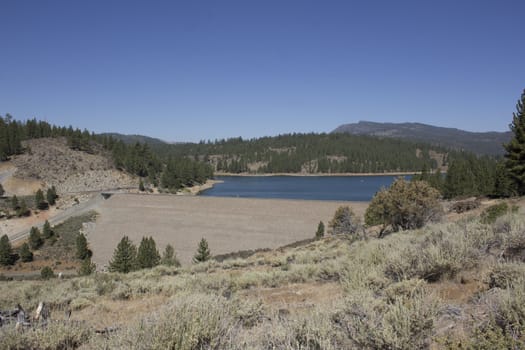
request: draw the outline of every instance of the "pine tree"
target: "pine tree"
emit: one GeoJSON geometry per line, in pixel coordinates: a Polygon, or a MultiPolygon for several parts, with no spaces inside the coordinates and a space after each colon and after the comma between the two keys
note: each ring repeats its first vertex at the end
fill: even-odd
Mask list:
{"type": "Polygon", "coordinates": [[[51,186],[53,187],[47,189],[46,195],[46,199],[50,206],[51,205],[55,205],[57,197],[56,190],[55,186],[51,186]]]}
{"type": "Polygon", "coordinates": [[[324,237],[325,231],[325,227],[323,222],[321,220],[318,225],[317,230],[315,236],[316,239],[322,239],[320,238],[324,237]]]}
{"type": "Polygon", "coordinates": [[[156,247],[156,244],[152,237],[146,238],[148,237],[143,237],[139,246],[137,256],[137,264],[138,268],[151,268],[158,265],[160,261],[160,256],[158,251],[156,247]]]}
{"type": "Polygon", "coordinates": [[[28,244],[26,243],[24,243],[21,247],[19,253],[20,257],[22,262],[29,262],[33,261],[33,254],[30,249],[28,244]]]}
{"type": "Polygon", "coordinates": [[[142,179],[140,179],[139,184],[139,191],[144,192],[145,190],[145,188],[144,183],[142,179]]]}
{"type": "Polygon", "coordinates": [[[32,227],[30,231],[29,240],[29,244],[30,248],[34,250],[40,248],[43,244],[44,242],[41,235],[40,230],[36,227],[32,227]]]}
{"type": "Polygon", "coordinates": [[[86,276],[91,274],[95,272],[96,270],[96,264],[91,261],[91,258],[87,258],[83,260],[81,265],[77,272],[80,276],[86,276]]]}
{"type": "Polygon", "coordinates": [[[53,235],[54,233],[48,220],[46,220],[43,226],[42,234],[44,239],[50,239],[53,235]]]}
{"type": "Polygon", "coordinates": [[[161,264],[167,266],[174,266],[179,267],[180,263],[176,256],[173,246],[172,247],[169,243],[165,248],[161,261],[161,264]]]}
{"type": "Polygon", "coordinates": [[[12,247],[9,239],[7,235],[3,235],[0,239],[0,265],[4,266],[11,265],[14,263],[14,257],[12,247]]]}
{"type": "Polygon", "coordinates": [[[90,257],[91,257],[92,253],[88,248],[88,243],[86,238],[84,234],[81,233],[77,235],[76,242],[76,257],[81,260],[84,260],[90,257]]]}
{"type": "Polygon", "coordinates": [[[198,263],[208,261],[211,257],[211,253],[209,249],[207,240],[203,237],[199,243],[198,248],[196,255],[192,258],[194,263],[198,263]]]}
{"type": "Polygon", "coordinates": [[[510,175],[517,185],[518,193],[521,195],[525,194],[525,90],[524,90],[516,106],[517,112],[513,114],[513,119],[510,128],[514,135],[510,142],[504,145],[506,151],[505,158],[506,156],[506,161],[505,165],[508,170],[510,175]]]}
{"type": "Polygon", "coordinates": [[[25,216],[29,216],[31,213],[31,212],[27,206],[26,202],[23,199],[19,201],[19,203],[17,211],[17,216],[21,217],[25,216]]]}
{"type": "Polygon", "coordinates": [[[35,202],[36,206],[38,209],[43,210],[48,209],[49,205],[45,200],[44,197],[44,195],[41,189],[38,189],[38,190],[35,195],[35,202]]]}
{"type": "Polygon", "coordinates": [[[136,259],[137,251],[135,246],[127,236],[124,236],[119,243],[116,248],[114,252],[113,257],[109,264],[109,272],[116,272],[127,273],[136,269],[136,259]]]}

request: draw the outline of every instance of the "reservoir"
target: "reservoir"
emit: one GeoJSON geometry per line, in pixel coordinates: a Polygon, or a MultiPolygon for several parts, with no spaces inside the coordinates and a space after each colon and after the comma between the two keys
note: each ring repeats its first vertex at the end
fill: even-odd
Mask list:
{"type": "MultiPolygon", "coordinates": [[[[201,193],[202,196],[226,197],[255,198],[293,199],[312,200],[349,201],[370,201],[376,192],[384,187],[388,187],[398,176],[387,175],[383,176],[219,176],[215,179],[224,181],[201,193]]],[[[407,180],[411,176],[404,176],[407,180]]]]}

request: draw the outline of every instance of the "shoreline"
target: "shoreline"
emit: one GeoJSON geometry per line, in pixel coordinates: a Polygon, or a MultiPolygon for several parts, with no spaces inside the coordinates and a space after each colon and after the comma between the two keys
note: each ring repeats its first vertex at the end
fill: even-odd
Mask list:
{"type": "Polygon", "coordinates": [[[352,177],[365,176],[369,177],[374,176],[397,176],[416,175],[422,173],[418,171],[412,172],[397,172],[375,173],[263,173],[259,174],[255,173],[234,173],[218,172],[214,173],[214,178],[222,176],[253,177],[264,177],[279,176],[302,177],[337,177],[335,176],[344,177],[352,177]]]}

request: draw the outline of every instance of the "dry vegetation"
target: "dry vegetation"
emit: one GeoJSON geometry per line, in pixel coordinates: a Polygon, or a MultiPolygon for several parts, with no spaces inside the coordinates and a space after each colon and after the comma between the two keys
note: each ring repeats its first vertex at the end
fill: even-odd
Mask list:
{"type": "Polygon", "coordinates": [[[505,214],[491,223],[484,223],[477,217],[466,218],[453,223],[432,224],[418,230],[394,233],[382,239],[370,238],[353,241],[344,236],[330,237],[298,247],[255,254],[247,258],[204,263],[181,268],[158,267],[125,275],[104,273],[73,279],[46,281],[5,282],[0,285],[0,309],[8,309],[19,303],[32,311],[42,299],[51,305],[53,319],[60,319],[65,309],[73,309],[71,322],[53,322],[44,329],[15,331],[14,327],[0,327],[0,348],[12,349],[25,348],[57,349],[70,348],[95,349],[358,349],[474,349],[523,348],[525,344],[525,220],[522,212],[505,214]],[[116,327],[117,331],[101,336],[93,331],[106,327],[116,327]]]}

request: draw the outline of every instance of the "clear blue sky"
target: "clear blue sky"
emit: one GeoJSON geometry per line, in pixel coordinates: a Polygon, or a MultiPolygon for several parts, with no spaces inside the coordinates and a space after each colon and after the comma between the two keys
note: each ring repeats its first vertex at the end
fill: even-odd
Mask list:
{"type": "Polygon", "coordinates": [[[56,1],[0,0],[0,114],[10,113],[17,119],[37,118],[61,125],[71,125],[99,132],[108,131],[145,134],[171,141],[192,141],[239,136],[252,137],[291,132],[327,132],[342,124],[362,120],[398,122],[414,121],[475,131],[507,130],[518,99],[525,86],[525,0],[357,1],[304,0],[116,1],[112,0],[56,1]]]}

